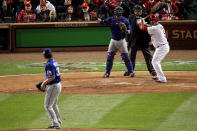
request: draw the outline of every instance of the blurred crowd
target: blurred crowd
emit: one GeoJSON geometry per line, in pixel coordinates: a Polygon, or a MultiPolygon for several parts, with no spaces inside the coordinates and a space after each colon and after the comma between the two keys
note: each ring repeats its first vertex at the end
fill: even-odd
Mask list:
{"type": "Polygon", "coordinates": [[[151,13],[151,8],[159,2],[165,2],[166,4],[165,8],[163,8],[156,13],[160,20],[171,20],[188,19],[192,20],[197,19],[197,0],[0,0],[0,23],[7,22],[57,22],[80,21],[94,21],[98,18],[104,19],[108,17],[113,15],[113,11],[115,7],[119,5],[119,6],[123,7],[124,11],[123,17],[124,15],[126,18],[133,13],[133,7],[137,4],[143,8],[143,13],[147,14],[151,13]],[[9,17],[10,21],[7,20],[9,17]]]}

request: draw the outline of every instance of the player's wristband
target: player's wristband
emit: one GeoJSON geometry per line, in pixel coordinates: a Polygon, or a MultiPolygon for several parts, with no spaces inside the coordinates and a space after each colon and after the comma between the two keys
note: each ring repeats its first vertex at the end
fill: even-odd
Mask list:
{"type": "Polygon", "coordinates": [[[145,25],[144,24],[142,25],[142,23],[137,24],[139,25],[139,27],[141,27],[141,28],[143,31],[147,31],[147,25],[145,25]],[[142,26],[142,27],[141,26],[142,26]]]}

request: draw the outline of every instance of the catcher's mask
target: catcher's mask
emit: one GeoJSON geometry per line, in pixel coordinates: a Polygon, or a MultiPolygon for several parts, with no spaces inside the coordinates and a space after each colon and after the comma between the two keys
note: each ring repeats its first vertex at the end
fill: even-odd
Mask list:
{"type": "Polygon", "coordinates": [[[121,6],[117,6],[114,10],[114,15],[116,15],[118,17],[122,16],[122,15],[124,12],[123,8],[121,6]]]}
{"type": "Polygon", "coordinates": [[[142,9],[143,11],[142,6],[138,5],[135,5],[133,9],[134,14],[137,16],[141,16],[142,14],[142,9]]]}
{"type": "Polygon", "coordinates": [[[158,22],[158,17],[155,15],[151,15],[149,18],[150,21],[153,21],[158,22]]]}
{"type": "Polygon", "coordinates": [[[52,50],[50,48],[46,48],[43,50],[43,54],[45,58],[51,58],[52,56],[52,50]]]}

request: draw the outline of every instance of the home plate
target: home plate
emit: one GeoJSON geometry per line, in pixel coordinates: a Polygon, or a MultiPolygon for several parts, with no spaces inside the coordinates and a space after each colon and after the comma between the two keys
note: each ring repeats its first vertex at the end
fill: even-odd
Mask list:
{"type": "Polygon", "coordinates": [[[118,82],[120,83],[115,83],[113,84],[120,85],[125,84],[126,85],[130,85],[132,83],[124,82],[118,82]]]}
{"type": "Polygon", "coordinates": [[[36,89],[27,89],[25,90],[30,91],[34,90],[36,89]]]}

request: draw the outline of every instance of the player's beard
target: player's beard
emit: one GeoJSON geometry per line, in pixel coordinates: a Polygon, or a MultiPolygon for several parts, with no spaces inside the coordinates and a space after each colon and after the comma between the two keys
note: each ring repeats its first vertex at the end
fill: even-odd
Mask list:
{"type": "Polygon", "coordinates": [[[155,21],[151,21],[150,24],[153,25],[153,26],[159,24],[155,21]]]}

